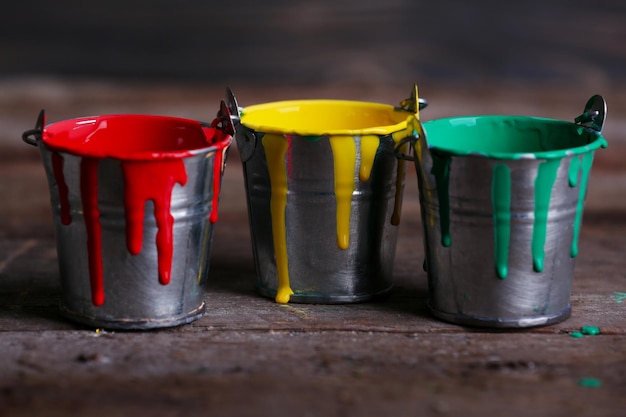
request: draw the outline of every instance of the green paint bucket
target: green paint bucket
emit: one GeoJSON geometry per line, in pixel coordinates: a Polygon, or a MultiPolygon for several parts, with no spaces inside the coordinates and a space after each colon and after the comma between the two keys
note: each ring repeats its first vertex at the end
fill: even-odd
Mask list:
{"type": "Polygon", "coordinates": [[[586,124],[523,116],[484,116],[447,118],[425,122],[414,143],[426,253],[425,265],[429,281],[429,308],[436,317],[453,323],[491,327],[526,327],[553,324],[570,316],[570,293],[587,185],[595,150],[607,144],[597,127],[602,125],[605,111],[592,113],[581,115],[586,124]]]}

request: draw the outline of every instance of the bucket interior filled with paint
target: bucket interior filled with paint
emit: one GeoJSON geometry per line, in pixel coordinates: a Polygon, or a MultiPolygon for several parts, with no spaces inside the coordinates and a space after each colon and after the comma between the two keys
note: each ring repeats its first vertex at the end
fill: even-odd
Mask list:
{"type": "Polygon", "coordinates": [[[429,307],[435,316],[454,323],[493,327],[525,327],[550,324],[565,320],[570,314],[570,292],[588,180],[595,150],[607,144],[599,131],[565,121],[519,116],[474,116],[441,119],[424,122],[422,136],[414,143],[426,253],[425,267],[429,280],[429,307]]]}
{"type": "Polygon", "coordinates": [[[241,109],[240,122],[236,127],[237,144],[242,158],[258,287],[261,294],[273,298],[278,302],[329,303],[346,303],[366,300],[385,294],[392,287],[392,274],[405,173],[404,161],[397,159],[394,153],[417,118],[417,112],[379,103],[336,100],[296,100],[258,104],[241,109]]]}
{"type": "Polygon", "coordinates": [[[92,326],[123,329],[138,329],[179,325],[199,318],[204,310],[204,288],[206,283],[213,226],[217,219],[218,197],[225,160],[232,137],[220,128],[188,119],[142,115],[107,115],[60,121],[45,126],[43,111],[36,129],[25,133],[24,140],[39,146],[49,182],[56,232],[61,281],[63,290],[62,312],[69,318],[92,326]]]}

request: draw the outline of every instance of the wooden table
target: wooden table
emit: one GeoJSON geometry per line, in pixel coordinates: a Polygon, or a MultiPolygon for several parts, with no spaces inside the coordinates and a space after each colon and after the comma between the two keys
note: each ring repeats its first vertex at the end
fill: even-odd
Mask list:
{"type": "MultiPolygon", "coordinates": [[[[396,286],[391,296],[381,301],[350,305],[278,305],[254,292],[255,279],[241,166],[236,149],[229,156],[220,203],[220,218],[213,243],[207,315],[192,324],[176,328],[145,332],[97,331],[70,323],[58,314],[60,287],[47,184],[37,150],[22,143],[18,134],[33,126],[39,107],[47,107],[50,121],[115,111],[166,114],[207,120],[216,112],[223,87],[135,86],[104,83],[43,82],[30,92],[0,99],[0,114],[4,114],[0,148],[0,416],[123,415],[305,415],[546,416],[623,416],[626,412],[626,180],[625,91],[615,88],[604,93],[610,107],[605,134],[611,147],[597,152],[591,177],[572,294],[573,317],[557,325],[517,331],[491,331],[447,324],[432,318],[426,310],[427,281],[421,266],[423,247],[414,169],[408,170],[394,277],[396,286]],[[586,324],[600,327],[601,335],[573,338],[568,334],[586,324]]],[[[527,114],[572,120],[592,93],[539,87],[448,88],[442,85],[421,88],[432,104],[422,118],[477,113],[527,114]]],[[[322,97],[356,99],[396,103],[406,96],[411,86],[385,89],[326,86],[322,88],[274,89],[234,85],[241,106],[285,98],[322,97]]]]}

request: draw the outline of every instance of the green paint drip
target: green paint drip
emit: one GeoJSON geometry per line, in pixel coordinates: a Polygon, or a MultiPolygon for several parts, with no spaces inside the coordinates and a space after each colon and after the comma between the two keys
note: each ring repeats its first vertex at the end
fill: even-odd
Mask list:
{"type": "Polygon", "coordinates": [[[493,167],[492,188],[492,205],[494,221],[495,255],[496,270],[497,274],[500,279],[505,279],[508,274],[508,261],[510,241],[511,199],[511,183],[510,170],[508,166],[504,164],[498,164],[493,167]]]}
{"type": "Polygon", "coordinates": [[[576,186],[578,182],[578,178],[580,162],[579,156],[573,156],[571,159],[569,168],[568,173],[569,186],[572,187],[576,187],[576,186]]]}
{"type": "Polygon", "coordinates": [[[433,152],[432,155],[433,165],[431,170],[431,174],[435,175],[439,208],[441,242],[444,247],[448,247],[451,245],[449,211],[450,211],[449,200],[449,173],[451,161],[451,157],[439,155],[433,152]]]}
{"type": "Polygon", "coordinates": [[[578,245],[583,209],[587,188],[588,180],[594,156],[594,152],[588,152],[583,157],[581,167],[581,179],[579,187],[579,194],[573,230],[572,244],[570,253],[571,257],[577,257],[579,250],[578,245]]]}
{"type": "Polygon", "coordinates": [[[553,160],[548,160],[540,164],[538,168],[538,173],[535,182],[535,196],[534,219],[534,224],[532,240],[532,248],[533,264],[535,272],[542,272],[544,268],[544,263],[545,253],[544,248],[547,232],[547,226],[551,193],[554,184],[561,159],[555,159],[553,160]]]}
{"type": "Polygon", "coordinates": [[[573,331],[568,335],[573,338],[583,338],[584,336],[584,334],[582,332],[578,331],[573,331]]]}

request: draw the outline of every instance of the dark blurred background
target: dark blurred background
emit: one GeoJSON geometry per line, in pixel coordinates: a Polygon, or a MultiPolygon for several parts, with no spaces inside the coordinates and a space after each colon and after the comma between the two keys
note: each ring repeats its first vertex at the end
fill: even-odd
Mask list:
{"type": "Polygon", "coordinates": [[[0,77],[51,76],[87,78],[109,78],[134,81],[178,82],[213,84],[315,85],[327,83],[353,85],[403,85],[417,81],[421,83],[487,84],[502,82],[512,84],[536,83],[583,88],[605,88],[626,82],[626,2],[619,0],[598,1],[572,0],[507,1],[495,0],[377,0],[241,0],[233,1],[169,0],[50,1],[40,0],[2,1],[0,20],[0,77]]]}

